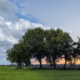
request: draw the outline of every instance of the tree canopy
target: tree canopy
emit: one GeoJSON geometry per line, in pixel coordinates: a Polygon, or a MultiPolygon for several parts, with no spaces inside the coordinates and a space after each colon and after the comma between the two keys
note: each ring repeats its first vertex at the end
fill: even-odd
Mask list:
{"type": "MultiPolygon", "coordinates": [[[[77,54],[80,55],[79,52],[80,54],[80,38],[78,42],[74,42],[73,42],[72,38],[71,38],[69,33],[62,31],[64,30],[59,29],[59,28],[55,30],[56,29],[45,30],[39,27],[37,28],[27,30],[23,36],[22,35],[22,39],[19,40],[17,44],[14,44],[13,48],[8,50],[7,51],[7,60],[11,61],[13,63],[18,63],[16,64],[20,67],[23,66],[24,63],[26,66],[31,63],[30,60],[32,58],[34,58],[38,60],[40,64],[40,68],[42,68],[42,63],[41,59],[46,57],[46,61],[49,62],[49,63],[54,65],[54,68],[56,68],[57,61],[58,63],[64,54],[64,57],[65,61],[64,68],[65,70],[67,61],[72,61],[72,57],[73,58],[75,59],[77,54]],[[77,46],[76,48],[72,47],[76,44],[77,46]],[[74,45],[72,44],[74,43],[74,45]]],[[[74,62],[75,64],[75,61],[74,62]]]]}

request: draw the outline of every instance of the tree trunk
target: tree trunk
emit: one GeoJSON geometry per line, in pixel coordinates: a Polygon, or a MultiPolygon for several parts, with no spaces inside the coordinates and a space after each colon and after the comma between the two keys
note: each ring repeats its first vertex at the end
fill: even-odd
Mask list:
{"type": "Polygon", "coordinates": [[[26,63],[26,68],[28,65],[28,63],[26,63]]]}
{"type": "Polygon", "coordinates": [[[54,70],[56,68],[55,59],[54,61],[54,70]]]}
{"type": "Polygon", "coordinates": [[[27,64],[26,62],[26,66],[27,68],[27,64]]]}
{"type": "Polygon", "coordinates": [[[65,58],[64,70],[66,69],[66,64],[67,62],[65,58]]]}
{"type": "Polygon", "coordinates": [[[18,68],[21,68],[21,60],[18,64],[18,68]]]}
{"type": "Polygon", "coordinates": [[[41,59],[39,60],[40,64],[40,70],[42,67],[41,59]]]}
{"type": "Polygon", "coordinates": [[[21,69],[21,63],[20,61],[19,66],[21,69]]]}
{"type": "Polygon", "coordinates": [[[54,56],[53,60],[54,64],[54,70],[56,67],[56,61],[55,63],[56,60],[54,56]]]}
{"type": "Polygon", "coordinates": [[[74,59],[74,67],[75,65],[75,57],[74,59]]]}
{"type": "Polygon", "coordinates": [[[23,69],[23,60],[22,62],[22,65],[21,65],[23,69]]]}

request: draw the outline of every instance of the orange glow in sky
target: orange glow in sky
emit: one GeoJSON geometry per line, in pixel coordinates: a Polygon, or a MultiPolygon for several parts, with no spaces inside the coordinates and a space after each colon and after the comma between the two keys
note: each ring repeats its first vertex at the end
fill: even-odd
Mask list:
{"type": "MultiPolygon", "coordinates": [[[[36,65],[40,63],[36,60],[35,62],[35,59],[32,59],[31,62],[31,64],[36,65]]],[[[64,64],[66,62],[64,61],[66,60],[62,59],[56,64],[64,64]]],[[[45,59],[42,59],[42,64],[49,64],[47,63],[46,63],[45,59]]],[[[80,64],[80,60],[78,59],[76,63],[76,64],[80,64]]],[[[74,60],[73,59],[73,61],[74,61],[74,60]]],[[[68,65],[68,62],[67,63],[68,65]]]]}

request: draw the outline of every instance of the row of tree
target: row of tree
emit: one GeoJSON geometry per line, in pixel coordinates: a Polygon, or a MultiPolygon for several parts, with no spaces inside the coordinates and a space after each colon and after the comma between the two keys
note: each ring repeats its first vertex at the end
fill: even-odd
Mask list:
{"type": "Polygon", "coordinates": [[[35,58],[39,61],[40,65],[40,68],[42,68],[42,66],[41,59],[46,57],[46,61],[54,66],[55,69],[56,67],[56,63],[60,61],[60,59],[64,58],[65,60],[64,68],[65,70],[67,61],[70,62],[71,62],[74,57],[74,63],[75,65],[75,60],[78,55],[79,55],[80,51],[80,38],[78,42],[74,42],[70,36],[69,33],[65,32],[64,32],[60,29],[59,28],[55,30],[56,29],[45,30],[39,27],[37,28],[27,30],[23,36],[22,37],[17,44],[14,44],[13,48],[8,50],[7,51],[7,60],[11,61],[13,63],[17,63],[18,67],[22,67],[24,63],[25,65],[26,63],[26,67],[29,63],[30,65],[30,60],[31,58],[35,58]]]}

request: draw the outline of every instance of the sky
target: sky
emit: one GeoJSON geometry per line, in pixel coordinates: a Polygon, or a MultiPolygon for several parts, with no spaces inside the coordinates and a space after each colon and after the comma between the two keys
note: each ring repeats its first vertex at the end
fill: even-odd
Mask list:
{"type": "Polygon", "coordinates": [[[54,29],[61,28],[62,30],[70,33],[70,35],[74,41],[77,41],[77,36],[80,36],[79,33],[80,35],[80,0],[0,0],[0,64],[10,64],[10,62],[5,60],[7,56],[6,50],[11,49],[15,43],[17,43],[20,38],[21,40],[22,35],[24,35],[24,32],[28,30],[29,29],[33,28],[40,27],[44,29],[48,29],[52,28],[54,29]]]}

